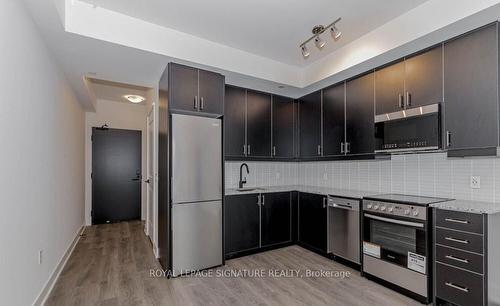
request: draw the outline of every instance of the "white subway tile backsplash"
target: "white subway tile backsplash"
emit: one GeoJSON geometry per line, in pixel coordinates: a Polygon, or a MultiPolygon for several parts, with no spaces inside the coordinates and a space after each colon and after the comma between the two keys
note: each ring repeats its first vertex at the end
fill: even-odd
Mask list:
{"type": "MultiPolygon", "coordinates": [[[[500,201],[500,159],[490,158],[469,158],[461,159],[447,158],[446,153],[426,153],[424,154],[394,155],[391,160],[357,161],[285,162],[248,162],[250,174],[243,173],[247,178],[247,186],[259,186],[300,185],[321,186],[348,189],[358,189],[380,193],[400,193],[461,199],[470,199],[489,202],[500,201]],[[470,175],[481,176],[481,189],[470,189],[470,175]]],[[[225,188],[236,188],[239,180],[239,169],[242,162],[225,162],[225,188]]]]}

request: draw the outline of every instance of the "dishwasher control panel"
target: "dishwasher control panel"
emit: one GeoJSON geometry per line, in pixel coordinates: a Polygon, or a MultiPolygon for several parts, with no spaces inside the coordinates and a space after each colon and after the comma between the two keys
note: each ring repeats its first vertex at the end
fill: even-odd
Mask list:
{"type": "Polygon", "coordinates": [[[427,219],[427,210],[425,206],[418,206],[405,204],[385,202],[379,201],[367,200],[363,200],[363,210],[366,212],[373,212],[390,215],[405,217],[414,219],[425,220],[427,219]]]}
{"type": "Polygon", "coordinates": [[[345,209],[359,211],[360,205],[360,204],[359,200],[353,199],[343,198],[331,196],[328,196],[328,205],[329,207],[345,209]]]}

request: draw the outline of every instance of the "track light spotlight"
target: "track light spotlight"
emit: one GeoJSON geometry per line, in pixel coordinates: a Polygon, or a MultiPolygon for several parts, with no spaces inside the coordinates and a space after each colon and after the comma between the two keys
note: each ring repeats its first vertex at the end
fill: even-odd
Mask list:
{"type": "Polygon", "coordinates": [[[306,45],[302,45],[301,47],[301,51],[304,58],[306,58],[310,56],[310,54],[309,50],[308,50],[306,45]]]}
{"type": "Polygon", "coordinates": [[[316,46],[318,49],[322,49],[326,44],[326,41],[325,41],[318,36],[320,35],[317,35],[314,40],[314,42],[316,46]]]}
{"type": "Polygon", "coordinates": [[[342,32],[337,29],[335,25],[334,25],[330,28],[330,32],[332,37],[335,41],[337,41],[341,38],[342,34],[342,32]]]}

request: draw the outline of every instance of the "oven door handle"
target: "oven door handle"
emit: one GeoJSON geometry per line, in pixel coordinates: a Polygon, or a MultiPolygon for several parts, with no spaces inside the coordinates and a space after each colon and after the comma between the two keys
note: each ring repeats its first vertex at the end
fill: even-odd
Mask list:
{"type": "Polygon", "coordinates": [[[377,220],[386,222],[391,223],[402,225],[411,226],[413,227],[424,228],[424,224],[415,222],[406,221],[394,219],[386,218],[370,214],[366,214],[365,212],[364,216],[369,218],[377,220]]]}

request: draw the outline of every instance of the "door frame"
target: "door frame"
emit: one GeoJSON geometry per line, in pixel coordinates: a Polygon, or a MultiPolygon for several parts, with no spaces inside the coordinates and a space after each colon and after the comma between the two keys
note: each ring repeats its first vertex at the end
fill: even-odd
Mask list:
{"type": "Polygon", "coordinates": [[[155,172],[155,158],[156,154],[155,127],[156,122],[154,105],[148,113],[146,125],[146,171],[145,171],[147,178],[152,180],[146,187],[146,217],[145,215],[146,225],[144,228],[145,234],[149,237],[152,242],[154,242],[154,238],[155,224],[154,220],[156,197],[156,181],[155,172]]]}
{"type": "MultiPolygon", "coordinates": [[[[89,157],[88,160],[88,166],[86,170],[88,178],[88,192],[89,204],[88,211],[86,205],[86,215],[87,213],[89,218],[86,222],[88,226],[94,225],[93,220],[92,214],[93,206],[93,180],[92,176],[93,168],[93,129],[103,127],[101,126],[88,125],[89,141],[89,145],[86,149],[89,157]]],[[[142,214],[143,210],[143,192],[144,194],[143,188],[144,180],[143,182],[144,164],[143,148],[144,142],[144,131],[141,129],[128,128],[112,127],[107,127],[110,129],[116,130],[135,131],[139,132],[141,136],[140,150],[141,154],[141,168],[140,191],[141,195],[140,199],[140,208],[141,212],[139,220],[143,220],[144,219],[142,214]]]]}

